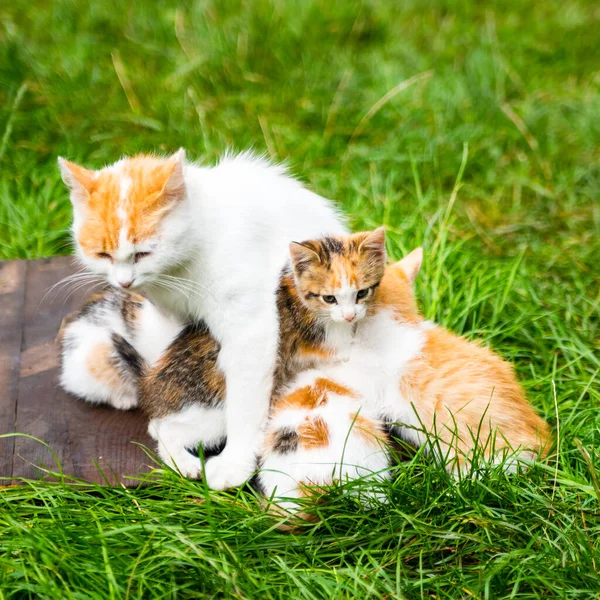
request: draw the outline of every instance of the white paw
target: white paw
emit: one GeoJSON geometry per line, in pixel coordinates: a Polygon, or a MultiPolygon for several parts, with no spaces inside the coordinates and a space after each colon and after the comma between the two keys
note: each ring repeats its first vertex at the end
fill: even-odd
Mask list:
{"type": "Polygon", "coordinates": [[[202,475],[201,463],[198,457],[193,456],[185,450],[180,453],[178,453],[176,457],[168,457],[164,462],[187,478],[194,479],[200,479],[202,475]]]}
{"type": "Polygon", "coordinates": [[[224,452],[219,455],[208,460],[205,466],[205,480],[210,488],[216,490],[222,490],[240,486],[248,480],[254,471],[254,463],[250,463],[237,461],[227,453],[224,452]]]}
{"type": "Polygon", "coordinates": [[[136,396],[123,396],[123,397],[112,399],[110,402],[114,408],[121,410],[130,410],[136,408],[138,405],[138,400],[136,396]]]}

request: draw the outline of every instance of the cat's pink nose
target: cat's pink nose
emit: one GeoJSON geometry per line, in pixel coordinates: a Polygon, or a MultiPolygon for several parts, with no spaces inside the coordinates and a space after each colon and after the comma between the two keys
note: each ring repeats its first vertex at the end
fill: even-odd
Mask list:
{"type": "Polygon", "coordinates": [[[353,313],[348,313],[350,314],[345,314],[343,315],[345,320],[348,322],[352,322],[354,320],[355,316],[355,314],[353,313]]]}
{"type": "Polygon", "coordinates": [[[125,288],[129,288],[132,284],[133,283],[132,280],[128,280],[130,281],[120,281],[118,282],[121,287],[125,288]]]}

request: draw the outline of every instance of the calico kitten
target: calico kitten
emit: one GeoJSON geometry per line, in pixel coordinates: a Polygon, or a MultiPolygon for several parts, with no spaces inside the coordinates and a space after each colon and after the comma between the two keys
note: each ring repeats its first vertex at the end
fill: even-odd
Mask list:
{"type": "MultiPolygon", "coordinates": [[[[346,356],[357,324],[366,314],[385,267],[385,234],[383,228],[376,231],[290,244],[290,264],[282,270],[277,295],[280,336],[275,379],[275,391],[279,389],[301,370],[346,356]]],[[[221,447],[229,433],[226,426],[226,384],[219,360],[221,348],[203,322],[180,329],[178,335],[153,366],[138,353],[139,344],[115,329],[104,332],[112,339],[112,353],[118,355],[123,378],[136,383],[140,406],[150,419],[149,432],[158,443],[158,452],[162,459],[188,477],[201,477],[200,459],[188,452],[201,444],[205,451],[221,447]]]]}
{"type": "MultiPolygon", "coordinates": [[[[303,372],[286,386],[273,405],[260,458],[256,482],[262,493],[272,501],[271,508],[277,513],[295,513],[301,509],[303,499],[320,496],[328,486],[357,479],[368,481],[370,485],[358,487],[361,501],[381,500],[380,483],[389,477],[392,458],[390,441],[383,421],[365,406],[363,399],[355,391],[322,376],[320,368],[303,372]]],[[[299,514],[304,520],[312,520],[310,514],[299,514]]]]}
{"type": "Polygon", "coordinates": [[[149,156],[128,157],[95,172],[59,158],[63,178],[70,189],[73,208],[73,233],[79,258],[88,270],[107,279],[113,287],[142,291],[160,310],[182,322],[204,321],[221,347],[218,362],[227,382],[225,415],[228,443],[223,452],[206,463],[206,479],[211,488],[221,489],[241,484],[252,474],[273,387],[279,335],[277,309],[274,298],[282,268],[288,257],[287,249],[290,239],[304,239],[347,232],[341,220],[329,202],[306,189],[283,169],[247,154],[225,157],[214,169],[186,164],[183,150],[166,159],[149,156]]]}
{"type": "Polygon", "coordinates": [[[118,335],[137,348],[145,364],[153,364],[162,354],[181,329],[182,325],[172,317],[161,313],[155,306],[138,294],[127,293],[114,290],[96,294],[87,299],[81,309],[64,318],[57,339],[61,349],[61,365],[60,384],[67,391],[93,404],[109,404],[116,408],[126,410],[134,408],[138,405],[138,393],[136,381],[129,376],[122,358],[114,344],[113,335],[118,335]]]}

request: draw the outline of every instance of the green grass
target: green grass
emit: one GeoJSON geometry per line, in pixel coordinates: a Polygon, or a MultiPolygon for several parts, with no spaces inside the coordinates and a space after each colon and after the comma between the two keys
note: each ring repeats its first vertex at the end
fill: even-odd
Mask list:
{"type": "Polygon", "coordinates": [[[166,472],[148,486],[132,490],[33,482],[0,492],[0,598],[238,597],[243,598],[464,598],[600,597],[600,467],[600,285],[600,76],[597,51],[600,20],[597,3],[576,0],[536,2],[384,1],[216,1],[176,3],[14,0],[0,4],[0,256],[4,258],[29,258],[68,252],[69,202],[55,165],[59,153],[96,167],[134,151],[172,151],[183,145],[192,157],[213,162],[225,149],[253,147],[289,164],[316,191],[337,200],[357,229],[387,223],[394,257],[424,242],[427,260],[417,289],[426,315],[470,337],[482,338],[514,363],[533,403],[560,436],[551,458],[525,475],[509,477],[496,470],[480,480],[455,483],[420,454],[401,468],[387,490],[388,505],[362,512],[344,490],[333,490],[322,508],[323,521],[294,536],[278,533],[252,493],[218,494],[166,472]]]}

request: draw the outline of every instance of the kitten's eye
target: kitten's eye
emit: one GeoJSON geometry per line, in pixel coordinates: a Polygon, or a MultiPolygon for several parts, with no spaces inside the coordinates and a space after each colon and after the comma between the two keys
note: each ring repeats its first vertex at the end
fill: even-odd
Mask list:
{"type": "Polygon", "coordinates": [[[322,297],[323,301],[327,303],[328,304],[336,304],[337,302],[335,296],[331,295],[323,295],[322,297]]]}
{"type": "Polygon", "coordinates": [[[112,256],[110,254],[103,252],[98,252],[100,253],[96,253],[96,257],[100,259],[107,259],[111,261],[112,263],[113,259],[112,256]]]}
{"type": "Polygon", "coordinates": [[[363,299],[367,297],[369,293],[370,289],[368,288],[366,289],[362,289],[357,292],[357,300],[363,299]]]}
{"type": "Polygon", "coordinates": [[[136,263],[140,260],[150,255],[152,253],[148,252],[139,252],[135,254],[134,258],[134,262],[136,263]]]}

